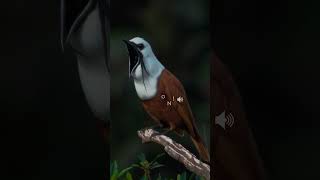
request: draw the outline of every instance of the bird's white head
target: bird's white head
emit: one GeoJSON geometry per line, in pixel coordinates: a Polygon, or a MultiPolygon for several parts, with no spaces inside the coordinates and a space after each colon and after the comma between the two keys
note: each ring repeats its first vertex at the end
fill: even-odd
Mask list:
{"type": "Polygon", "coordinates": [[[144,74],[149,74],[156,70],[157,66],[162,66],[160,62],[159,62],[154,54],[150,45],[147,41],[142,38],[138,37],[135,37],[128,41],[126,40],[123,41],[126,43],[129,55],[129,76],[131,76],[135,79],[139,79],[143,78],[144,74]]]}
{"type": "Polygon", "coordinates": [[[147,41],[140,37],[137,37],[133,38],[129,41],[137,45],[138,48],[142,54],[144,59],[146,59],[150,57],[154,57],[155,56],[150,45],[147,41]]]}
{"type": "Polygon", "coordinates": [[[126,43],[129,55],[129,76],[133,78],[133,80],[137,94],[141,100],[145,100],[153,98],[156,95],[158,82],[162,73],[165,68],[158,60],[154,54],[150,45],[147,41],[140,37],[136,37],[128,41],[126,40],[123,41],[126,43]]]}

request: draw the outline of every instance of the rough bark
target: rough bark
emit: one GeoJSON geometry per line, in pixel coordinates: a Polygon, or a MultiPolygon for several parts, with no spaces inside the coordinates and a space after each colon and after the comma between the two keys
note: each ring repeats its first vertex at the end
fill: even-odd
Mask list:
{"type": "Polygon", "coordinates": [[[201,161],[193,154],[188,150],[181,145],[170,138],[164,135],[160,134],[156,131],[152,129],[143,129],[145,130],[140,130],[138,131],[138,135],[142,140],[143,143],[152,142],[162,145],[167,153],[169,155],[181,163],[190,171],[200,176],[203,176],[206,180],[210,180],[210,166],[207,164],[201,161]]]}

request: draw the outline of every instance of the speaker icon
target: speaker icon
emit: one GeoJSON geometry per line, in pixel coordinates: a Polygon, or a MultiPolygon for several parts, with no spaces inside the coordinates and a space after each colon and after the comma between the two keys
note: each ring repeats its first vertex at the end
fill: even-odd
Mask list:
{"type": "Polygon", "coordinates": [[[224,129],[226,129],[226,125],[227,126],[231,128],[234,124],[235,122],[234,115],[233,117],[232,113],[228,113],[227,116],[225,111],[224,110],[221,114],[215,117],[215,124],[219,125],[220,126],[224,129]]]}
{"type": "Polygon", "coordinates": [[[234,124],[234,117],[230,112],[226,117],[226,121],[227,119],[226,124],[230,127],[232,127],[234,124]]]}

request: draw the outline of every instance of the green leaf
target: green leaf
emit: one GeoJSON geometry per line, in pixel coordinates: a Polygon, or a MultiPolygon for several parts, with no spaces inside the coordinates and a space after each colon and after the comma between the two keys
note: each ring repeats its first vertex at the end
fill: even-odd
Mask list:
{"type": "Polygon", "coordinates": [[[115,174],[111,176],[110,180],[117,180],[118,179],[116,174],[115,174]]]}
{"type": "Polygon", "coordinates": [[[195,174],[193,172],[189,178],[189,180],[193,180],[195,178],[195,174]]]}
{"type": "Polygon", "coordinates": [[[147,179],[146,175],[145,175],[141,177],[140,180],[147,180],[147,179]]]}
{"type": "Polygon", "coordinates": [[[157,162],[155,161],[166,154],[164,153],[160,153],[162,154],[158,154],[151,162],[152,165],[154,162],[157,162]]]}
{"type": "Polygon", "coordinates": [[[198,180],[204,180],[204,177],[198,176],[197,175],[195,179],[198,180]]]}
{"type": "Polygon", "coordinates": [[[157,163],[158,162],[156,162],[152,164],[150,168],[151,170],[154,169],[162,167],[166,166],[165,165],[157,163]]]}
{"type": "Polygon", "coordinates": [[[177,180],[181,180],[181,175],[179,173],[177,176],[177,180]]]}
{"type": "Polygon", "coordinates": [[[159,174],[156,180],[162,180],[161,175],[159,174]]]}
{"type": "Polygon", "coordinates": [[[139,163],[141,167],[142,166],[144,168],[149,168],[150,165],[148,161],[146,160],[143,161],[139,163]]]}
{"type": "Polygon", "coordinates": [[[132,176],[130,172],[127,172],[126,175],[126,180],[133,180],[132,176]]]}
{"type": "Polygon", "coordinates": [[[117,161],[114,161],[113,164],[112,170],[112,174],[118,174],[118,166],[117,161]]]}
{"type": "Polygon", "coordinates": [[[113,167],[113,163],[114,162],[110,161],[110,168],[109,166],[110,170],[109,172],[110,172],[111,175],[112,173],[113,167]]]}
{"type": "Polygon", "coordinates": [[[144,153],[140,153],[137,157],[138,157],[139,161],[142,162],[146,160],[145,154],[144,153]]]}
{"type": "Polygon", "coordinates": [[[186,180],[187,178],[186,172],[183,172],[181,175],[181,180],[186,180]]]}
{"type": "Polygon", "coordinates": [[[126,168],[121,171],[120,172],[118,175],[118,177],[120,177],[133,168],[134,167],[129,167],[127,168],[126,168]]]}
{"type": "Polygon", "coordinates": [[[141,168],[142,167],[138,164],[132,164],[131,167],[141,168]]]}

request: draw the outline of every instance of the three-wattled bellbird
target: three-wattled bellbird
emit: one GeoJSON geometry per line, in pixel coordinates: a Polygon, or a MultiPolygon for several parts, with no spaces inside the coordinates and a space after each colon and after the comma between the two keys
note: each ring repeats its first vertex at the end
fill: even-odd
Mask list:
{"type": "Polygon", "coordinates": [[[197,129],[194,117],[187,99],[186,93],[182,84],[173,74],[162,65],[154,54],[149,43],[142,38],[137,37],[125,42],[126,43],[129,55],[129,76],[133,78],[135,89],[139,98],[142,103],[144,108],[151,118],[163,127],[171,131],[174,131],[180,134],[185,131],[189,134],[200,156],[204,161],[209,162],[210,160],[209,154],[197,129]]]}

